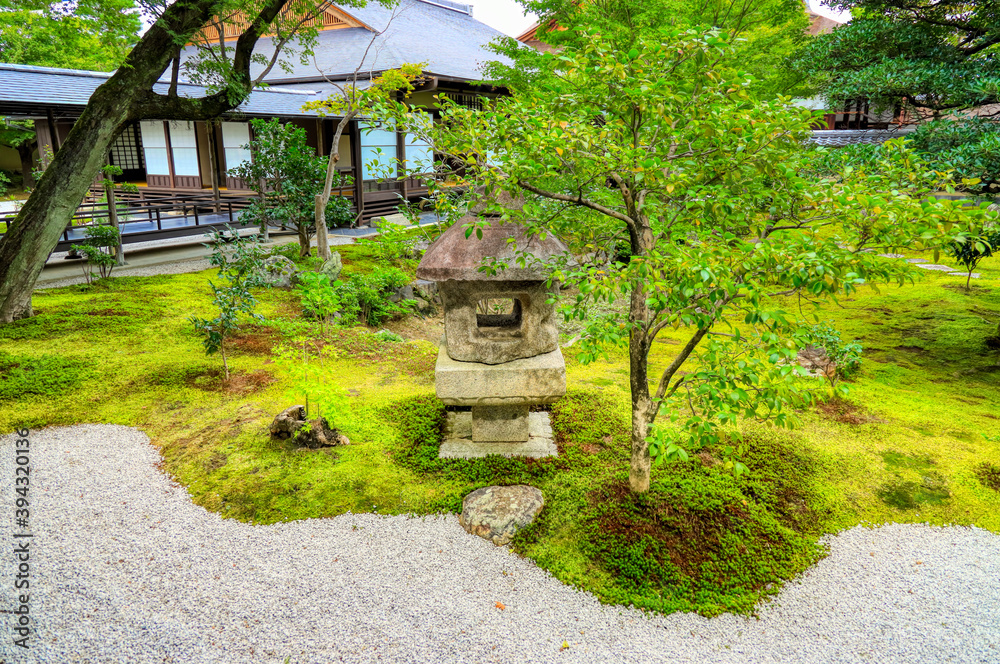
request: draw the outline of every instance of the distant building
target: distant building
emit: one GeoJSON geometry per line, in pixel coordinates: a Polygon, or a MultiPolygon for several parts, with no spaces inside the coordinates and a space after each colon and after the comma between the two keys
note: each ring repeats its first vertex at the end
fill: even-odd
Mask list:
{"type": "MultiPolygon", "coordinates": [[[[247,196],[248,184],[228,174],[231,168],[252,157],[244,147],[252,138],[251,118],[278,118],[306,129],[309,142],[321,155],[330,153],[336,118],[323,118],[301,109],[306,102],[325,99],[336,90],[332,82],[351,80],[360,65],[360,84],[404,63],[426,63],[424,75],[412,99],[414,105],[432,107],[434,95],[445,95],[460,103],[475,104],[480,95],[493,96],[505,92],[481,84],[480,64],[499,57],[485,49],[500,33],[473,18],[471,6],[449,0],[403,0],[396,14],[372,0],[367,8],[328,6],[315,21],[319,30],[314,58],[307,64],[295,61],[290,72],[276,66],[265,78],[268,88],[255,90],[243,105],[214,123],[148,119],[128,126],[110,148],[109,161],[123,169],[122,179],[136,184],[143,193],[177,194],[218,190],[221,196],[247,196]]],[[[58,150],[93,93],[111,74],[0,63],[0,115],[33,120],[38,139],[37,161],[58,150]]],[[[363,131],[364,120],[352,121],[340,144],[342,172],[355,180],[352,189],[346,192],[362,220],[392,211],[402,198],[415,198],[427,193],[418,181],[380,181],[368,164],[378,155],[382,164],[396,158],[431,163],[429,148],[410,137],[390,131],[363,131]]],[[[203,87],[181,82],[178,94],[195,97],[205,94],[203,87]]],[[[258,52],[268,52],[271,40],[265,36],[258,44],[258,52]]],[[[240,30],[234,25],[222,37],[234,41],[240,30]]],[[[206,26],[205,35],[218,40],[218,29],[206,26]]],[[[162,81],[157,91],[165,94],[168,84],[162,81]]]]}

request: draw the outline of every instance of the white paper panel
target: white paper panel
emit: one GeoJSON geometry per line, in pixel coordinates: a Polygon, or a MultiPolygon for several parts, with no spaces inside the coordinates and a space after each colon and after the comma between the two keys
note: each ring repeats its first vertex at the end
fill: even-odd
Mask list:
{"type": "Polygon", "coordinates": [[[198,155],[196,148],[188,148],[184,147],[180,148],[174,147],[173,152],[175,175],[188,176],[200,176],[198,155]]]}
{"type": "Polygon", "coordinates": [[[395,153],[396,139],[396,133],[391,130],[380,128],[369,130],[370,125],[365,123],[360,123],[360,141],[362,147],[381,147],[386,148],[391,147],[395,153]]]}
{"type": "Polygon", "coordinates": [[[140,121],[140,130],[143,145],[148,148],[162,148],[166,146],[166,142],[163,121],[147,121],[140,121]]]}
{"type": "Polygon", "coordinates": [[[249,129],[249,123],[227,122],[222,122],[221,125],[223,140],[223,146],[226,148],[240,148],[249,144],[250,140],[249,129]]]}
{"type": "Polygon", "coordinates": [[[249,150],[239,147],[227,147],[224,149],[225,161],[225,166],[228,171],[241,165],[242,163],[251,161],[251,155],[249,150]]]}
{"type": "Polygon", "coordinates": [[[171,147],[175,149],[180,148],[196,148],[197,144],[195,134],[195,126],[193,122],[187,121],[170,121],[169,126],[171,147]]]}
{"type": "MultiPolygon", "coordinates": [[[[169,175],[170,173],[166,147],[150,147],[147,143],[144,147],[144,151],[146,166],[146,173],[157,175],[169,175]]],[[[142,138],[145,140],[145,130],[142,138]]]]}
{"type": "Polygon", "coordinates": [[[362,176],[363,180],[368,180],[395,177],[396,173],[395,163],[396,155],[395,144],[391,148],[387,147],[381,149],[381,154],[377,153],[378,148],[366,146],[362,147],[362,176]]]}
{"type": "Polygon", "coordinates": [[[411,143],[406,146],[406,162],[405,166],[407,171],[421,173],[428,173],[433,171],[433,151],[427,143],[411,143]]]}

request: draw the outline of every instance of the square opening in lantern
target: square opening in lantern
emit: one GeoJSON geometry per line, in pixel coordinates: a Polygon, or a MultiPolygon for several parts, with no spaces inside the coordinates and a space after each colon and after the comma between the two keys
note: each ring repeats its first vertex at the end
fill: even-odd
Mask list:
{"type": "Polygon", "coordinates": [[[488,331],[492,329],[505,329],[509,330],[520,329],[522,322],[522,304],[518,298],[481,298],[477,304],[476,313],[477,327],[488,331]]]}

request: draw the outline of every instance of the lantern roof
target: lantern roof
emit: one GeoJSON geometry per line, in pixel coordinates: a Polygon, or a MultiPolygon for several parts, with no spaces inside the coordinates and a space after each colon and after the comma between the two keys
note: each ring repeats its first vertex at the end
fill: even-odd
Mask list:
{"type": "Polygon", "coordinates": [[[499,217],[479,217],[477,226],[483,231],[480,239],[474,231],[467,239],[465,226],[477,218],[470,215],[462,218],[437,239],[427,250],[418,267],[416,274],[418,278],[433,281],[541,281],[548,278],[548,272],[542,267],[528,260],[522,268],[515,259],[515,246],[518,253],[525,252],[542,261],[555,256],[567,253],[566,245],[549,233],[542,239],[538,236],[529,236],[527,230],[519,224],[504,221],[499,217]],[[490,258],[506,264],[506,268],[493,274],[479,270],[490,258]]]}

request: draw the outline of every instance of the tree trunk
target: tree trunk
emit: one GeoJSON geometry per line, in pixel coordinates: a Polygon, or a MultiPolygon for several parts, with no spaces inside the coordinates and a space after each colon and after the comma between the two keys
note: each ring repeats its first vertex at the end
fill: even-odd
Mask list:
{"type": "Polygon", "coordinates": [[[315,220],[318,258],[325,261],[331,258],[325,215],[326,202],[322,194],[315,195],[315,220]]]}
{"type": "Polygon", "coordinates": [[[16,147],[20,160],[22,176],[22,187],[26,190],[33,188],[34,184],[33,167],[34,169],[33,152],[36,142],[34,141],[27,141],[20,144],[16,147]]]}
{"type": "Polygon", "coordinates": [[[249,70],[253,48],[258,39],[288,0],[266,0],[237,41],[232,64],[233,76],[227,89],[196,99],[159,95],[152,88],[170,62],[179,39],[184,41],[204,26],[219,9],[220,0],[179,0],[168,6],[156,22],[144,34],[118,70],[94,92],[82,114],[0,243],[0,324],[32,316],[31,299],[33,288],[46,260],[87,192],[107,153],[110,145],[127,122],[147,118],[201,120],[215,117],[241,103],[252,87],[249,70]],[[238,100],[232,93],[238,89],[244,93],[238,100]]]}
{"type": "Polygon", "coordinates": [[[300,248],[300,257],[305,258],[309,257],[311,254],[311,248],[309,226],[305,220],[301,220],[296,226],[300,248]]]}
{"type": "Polygon", "coordinates": [[[67,224],[85,196],[105,158],[108,148],[128,118],[130,95],[119,86],[105,84],[94,93],[87,107],[15,219],[0,243],[0,324],[32,316],[31,300],[32,290],[48,256],[58,242],[67,224]]]}
{"type": "MultiPolygon", "coordinates": [[[[629,483],[632,493],[643,493],[649,491],[650,481],[651,461],[647,439],[649,432],[652,407],[652,400],[649,393],[648,368],[649,339],[645,329],[649,316],[644,284],[638,280],[633,282],[630,303],[629,320],[634,325],[630,335],[629,348],[630,370],[630,386],[632,405],[631,453],[629,473],[629,483]]],[[[651,229],[639,226],[638,230],[630,230],[632,256],[646,256],[652,248],[654,241],[651,229]]]]}
{"type": "Polygon", "coordinates": [[[315,218],[317,238],[318,254],[321,259],[328,260],[331,256],[326,226],[325,209],[329,202],[332,192],[332,185],[336,172],[336,168],[340,159],[339,150],[339,142],[345,128],[353,117],[357,114],[356,111],[348,111],[338,123],[332,141],[325,180],[322,193],[315,197],[315,218]]]}

